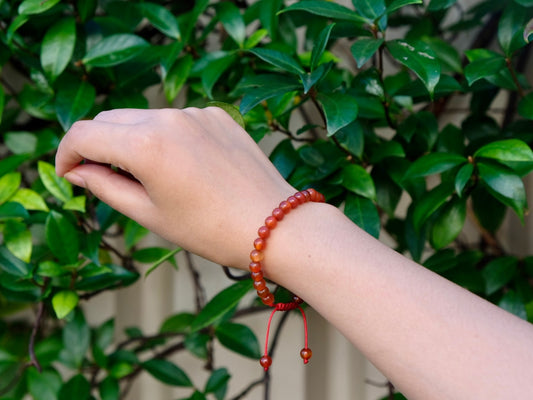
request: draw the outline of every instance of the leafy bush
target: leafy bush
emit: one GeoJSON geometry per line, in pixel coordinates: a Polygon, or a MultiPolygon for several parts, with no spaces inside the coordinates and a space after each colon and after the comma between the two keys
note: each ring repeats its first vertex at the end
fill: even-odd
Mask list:
{"type": "Polygon", "coordinates": [[[135,328],[127,330],[128,341],[113,345],[114,320],[90,328],[79,305],[103,292],[120,289],[140,279],[138,263],[173,263],[178,250],[139,245],[148,231],[54,174],[53,157],[61,136],[76,121],[108,108],[149,107],[145,89],[158,85],[171,105],[179,97],[188,106],[204,106],[213,100],[240,121],[256,141],[275,131],[284,135],[270,157],[285,178],[298,189],[312,186],[323,192],[330,203],[344,207],[345,214],[374,237],[385,231],[394,240],[396,249],[438,273],[520,316],[533,322],[533,257],[516,257],[500,243],[496,235],[509,208],[523,221],[528,210],[522,178],[533,169],[533,93],[524,71],[530,57],[533,28],[533,0],[484,0],[471,7],[453,0],[353,0],[350,6],[315,0],[285,4],[284,0],[232,1],[120,1],[0,0],[1,132],[0,189],[0,313],[0,397],[21,400],[27,393],[37,399],[118,399],[143,369],[165,384],[190,387],[191,399],[225,399],[230,372],[206,362],[211,374],[204,386],[195,386],[185,371],[167,358],[182,349],[208,361],[214,340],[246,357],[259,357],[258,341],[248,326],[233,321],[238,314],[257,311],[256,303],[237,306],[251,287],[249,280],[236,281],[197,311],[183,310],[163,321],[159,335],[147,336],[135,328]],[[466,242],[460,234],[467,219],[472,220],[480,235],[466,242]],[[465,105],[460,117],[444,124],[457,103],[465,105]],[[17,317],[21,309],[34,308],[36,317],[29,321],[17,317]],[[406,210],[398,206],[402,197],[408,203],[406,210]],[[123,246],[115,246],[117,234],[123,246]]]}

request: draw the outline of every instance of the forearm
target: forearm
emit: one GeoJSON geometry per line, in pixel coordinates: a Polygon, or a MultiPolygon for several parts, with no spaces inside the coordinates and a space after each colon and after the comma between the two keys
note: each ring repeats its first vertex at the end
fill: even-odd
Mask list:
{"type": "Polygon", "coordinates": [[[265,271],[270,278],[298,294],[333,324],[377,366],[410,399],[493,399],[526,398],[533,393],[533,375],[530,368],[533,363],[533,333],[530,325],[405,258],[369,236],[354,225],[337,210],[330,206],[310,204],[297,210],[278,227],[270,239],[264,264],[265,271]]]}

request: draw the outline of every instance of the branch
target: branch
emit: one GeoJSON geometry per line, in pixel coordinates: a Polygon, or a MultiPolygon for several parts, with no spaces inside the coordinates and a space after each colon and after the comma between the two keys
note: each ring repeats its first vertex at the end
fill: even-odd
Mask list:
{"type": "Polygon", "coordinates": [[[201,282],[200,275],[193,261],[191,253],[185,250],[185,255],[187,263],[188,268],[191,273],[194,285],[194,290],[196,305],[196,313],[198,313],[202,310],[206,303],[206,295],[205,290],[201,282]]]}

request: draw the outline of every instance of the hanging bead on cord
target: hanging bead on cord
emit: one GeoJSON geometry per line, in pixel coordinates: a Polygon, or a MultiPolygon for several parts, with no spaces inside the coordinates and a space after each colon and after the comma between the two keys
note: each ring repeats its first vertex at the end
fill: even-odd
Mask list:
{"type": "Polygon", "coordinates": [[[305,345],[299,354],[306,365],[312,356],[312,352],[308,347],[308,336],[307,321],[304,310],[301,306],[302,300],[297,296],[293,296],[293,301],[286,303],[275,303],[274,295],[269,290],[263,277],[261,262],[264,257],[263,251],[266,245],[266,241],[271,232],[284,217],[290,211],[307,202],[324,202],[325,198],[322,194],[313,189],[307,189],[296,193],[280,203],[265,220],[265,224],[258,229],[258,237],[254,242],[254,248],[250,254],[251,261],[249,265],[254,287],[258,295],[264,304],[273,308],[268,322],[265,343],[265,350],[263,355],[260,360],[261,365],[266,372],[272,363],[272,359],[268,354],[268,341],[270,328],[272,319],[276,311],[288,311],[297,309],[301,312],[304,324],[305,340],[305,345]]]}

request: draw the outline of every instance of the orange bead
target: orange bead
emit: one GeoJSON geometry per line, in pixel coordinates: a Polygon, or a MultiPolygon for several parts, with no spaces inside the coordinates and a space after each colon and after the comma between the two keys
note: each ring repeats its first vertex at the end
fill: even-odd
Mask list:
{"type": "Polygon", "coordinates": [[[289,202],[287,201],[283,201],[279,204],[279,208],[286,214],[290,212],[291,208],[291,206],[289,202]]]}
{"type": "Polygon", "coordinates": [[[325,197],[322,193],[318,193],[317,198],[317,202],[325,202],[325,197]]]}
{"type": "Polygon", "coordinates": [[[252,280],[257,281],[263,280],[263,273],[260,271],[256,272],[252,272],[251,275],[252,280]]]}
{"type": "Polygon", "coordinates": [[[298,192],[294,194],[294,196],[298,201],[301,205],[302,204],[306,202],[306,199],[302,192],[298,192]]]}
{"type": "Polygon", "coordinates": [[[261,226],[258,230],[258,236],[263,239],[269,238],[270,232],[269,228],[265,226],[261,226]]]}
{"type": "Polygon", "coordinates": [[[265,223],[266,227],[270,229],[274,229],[276,227],[277,223],[276,217],[270,216],[265,219],[265,223]]]}
{"type": "Polygon", "coordinates": [[[268,306],[272,306],[274,303],[274,295],[270,293],[268,296],[261,297],[262,302],[266,305],[268,306]]]}
{"type": "Polygon", "coordinates": [[[277,221],[281,221],[283,219],[284,215],[284,213],[282,209],[280,208],[275,208],[272,212],[272,216],[274,216],[277,221]]]}
{"type": "Polygon", "coordinates": [[[306,364],[311,357],[312,357],[312,353],[311,349],[307,348],[303,348],[300,353],[301,358],[303,359],[306,364]]]}
{"type": "Polygon", "coordinates": [[[310,200],[314,202],[317,201],[317,196],[318,192],[315,190],[311,188],[310,188],[306,190],[310,195],[310,200]]]}
{"type": "Polygon", "coordinates": [[[253,285],[256,291],[260,291],[266,288],[266,284],[265,280],[261,280],[257,281],[254,281],[253,285]]]}
{"type": "Polygon", "coordinates": [[[300,203],[299,202],[295,196],[290,196],[287,200],[287,201],[291,206],[293,209],[297,207],[300,203]]]}
{"type": "Polygon", "coordinates": [[[254,248],[259,251],[263,250],[265,248],[266,242],[265,240],[261,238],[256,238],[254,242],[254,248]]]}
{"type": "Polygon", "coordinates": [[[306,199],[306,201],[310,201],[311,200],[311,196],[309,192],[307,191],[309,190],[305,190],[301,191],[301,192],[304,196],[306,199]]]}
{"type": "Polygon", "coordinates": [[[261,264],[258,262],[251,262],[249,265],[249,269],[252,273],[255,272],[260,272],[262,268],[261,264]]]}
{"type": "Polygon", "coordinates": [[[266,355],[263,355],[260,360],[260,364],[264,369],[266,372],[272,363],[272,360],[270,356],[266,355]]]}
{"type": "Polygon", "coordinates": [[[292,296],[292,301],[297,304],[302,304],[303,302],[303,301],[299,296],[295,295],[292,296]]]}
{"type": "Polygon", "coordinates": [[[255,262],[259,262],[264,258],[264,254],[263,253],[255,249],[251,251],[250,255],[250,259],[255,262]]]}
{"type": "Polygon", "coordinates": [[[270,291],[267,287],[264,288],[260,290],[257,290],[257,295],[262,299],[264,299],[270,296],[273,296],[270,291]]]}

